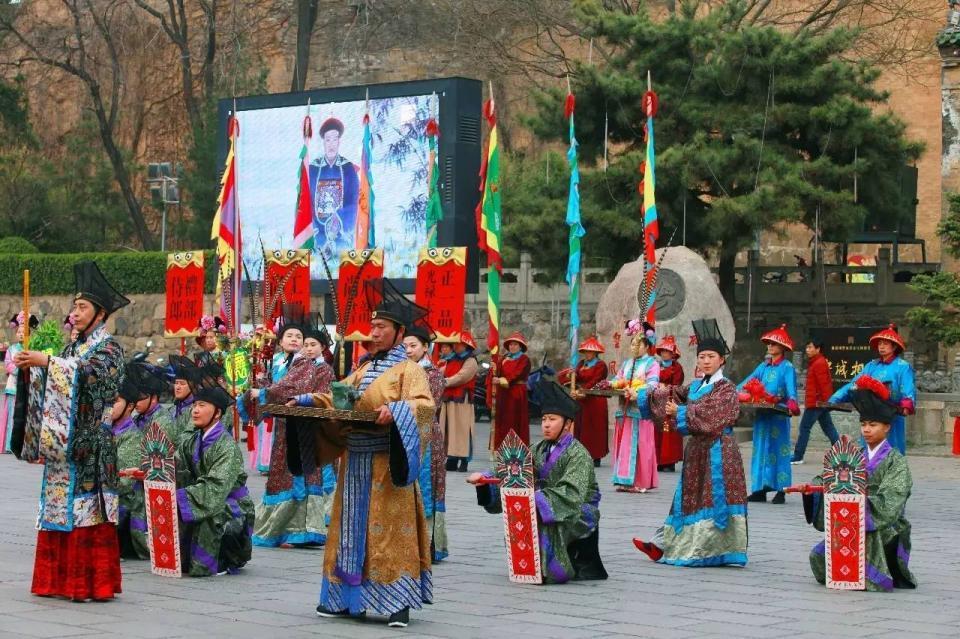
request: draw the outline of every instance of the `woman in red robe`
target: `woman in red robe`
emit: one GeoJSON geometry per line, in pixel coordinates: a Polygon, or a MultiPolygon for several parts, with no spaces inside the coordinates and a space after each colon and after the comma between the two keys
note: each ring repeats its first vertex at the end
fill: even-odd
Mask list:
{"type": "MultiPolygon", "coordinates": [[[[594,389],[608,377],[608,366],[598,356],[606,351],[597,338],[592,336],[581,344],[578,350],[581,356],[575,370],[576,381],[573,395],[579,402],[581,409],[575,420],[575,436],[587,449],[596,466],[600,466],[600,460],[608,454],[609,425],[607,397],[586,395],[582,391],[594,389]]],[[[567,369],[558,373],[558,381],[565,386],[569,386],[572,369],[567,369]]]]}
{"type": "Polygon", "coordinates": [[[506,435],[513,429],[526,445],[530,445],[527,379],[531,371],[531,362],[526,354],[527,344],[521,332],[515,332],[504,340],[505,355],[501,359],[496,382],[496,410],[493,449],[497,449],[506,435]]]}
{"type": "MultiPolygon", "coordinates": [[[[658,471],[664,471],[675,472],[675,464],[683,459],[683,438],[675,429],[675,424],[671,421],[655,420],[655,442],[658,471]]],[[[680,354],[674,336],[668,334],[661,342],[656,345],[656,352],[661,361],[660,368],[660,384],[681,387],[684,380],[684,372],[679,361],[680,354]]]]}

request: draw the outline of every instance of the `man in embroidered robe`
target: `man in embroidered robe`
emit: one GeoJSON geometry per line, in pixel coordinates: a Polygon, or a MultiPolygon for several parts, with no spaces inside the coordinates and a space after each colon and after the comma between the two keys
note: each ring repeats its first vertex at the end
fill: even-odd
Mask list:
{"type": "Polygon", "coordinates": [[[246,486],[247,476],[243,469],[243,456],[229,429],[221,421],[225,411],[234,401],[219,384],[197,388],[191,413],[195,430],[179,442],[176,455],[177,499],[180,522],[182,566],[190,576],[201,577],[222,574],[235,574],[251,559],[254,506],[246,486]]]}
{"type": "MultiPolygon", "coordinates": [[[[531,448],[536,482],[535,500],[540,544],[541,566],[545,583],[564,583],[571,580],[605,580],[607,575],[599,554],[598,545],[599,503],[601,498],[591,454],[572,434],[579,407],[578,402],[569,396],[563,387],[551,381],[543,381],[539,384],[542,412],[541,424],[543,439],[531,448]]],[[[499,489],[494,485],[479,485],[483,477],[493,477],[493,472],[471,474],[466,481],[476,485],[478,504],[493,514],[502,513],[499,489]]]]}
{"type": "MultiPolygon", "coordinates": [[[[908,567],[911,548],[911,525],[905,515],[905,507],[912,490],[912,477],[905,457],[888,440],[892,423],[898,418],[898,407],[866,388],[851,390],[848,396],[860,415],[867,475],[866,541],[866,589],[870,591],[889,592],[895,588],[916,589],[917,581],[908,567]]],[[[803,494],[804,509],[807,521],[820,531],[824,531],[824,512],[822,494],[803,494]]],[[[816,580],[823,585],[826,579],[825,541],[820,541],[810,553],[810,564],[816,580]]],[[[817,476],[813,483],[821,486],[823,477],[817,476]]]]}
{"type": "Polygon", "coordinates": [[[15,364],[22,370],[31,369],[29,398],[23,398],[26,411],[21,419],[15,419],[14,451],[22,461],[44,461],[44,479],[41,491],[36,555],[31,593],[44,596],[61,596],[78,601],[111,599],[122,590],[117,532],[118,505],[116,452],[111,431],[110,413],[125,372],[122,346],[106,331],[106,318],[130,302],[108,283],[96,264],[88,260],[74,265],[76,295],[70,317],[80,336],[65,348],[59,357],[25,349],[16,355],[15,364]]]}
{"type": "Polygon", "coordinates": [[[343,122],[331,116],[320,125],[319,135],[323,143],[323,156],[312,161],[308,168],[308,178],[313,201],[315,249],[327,259],[337,259],[341,251],[355,248],[356,219],[360,190],[358,168],[339,153],[340,141],[344,131],[343,122]]]}
{"type": "MultiPolygon", "coordinates": [[[[371,324],[370,357],[342,382],[361,392],[353,409],[379,412],[374,431],[353,429],[338,444],[317,431],[315,454],[318,467],[339,457],[339,472],[324,558],[323,578],[317,612],[320,617],[355,616],[367,612],[389,616],[389,626],[404,627],[409,623],[409,608],[418,609],[433,600],[430,545],[421,494],[416,482],[425,450],[430,439],[435,407],[425,370],[407,358],[402,343],[405,326],[421,323],[427,310],[410,302],[385,279],[368,284],[368,296],[376,303],[371,324]]],[[[329,393],[297,396],[299,405],[331,407],[334,401],[329,393]]]]}

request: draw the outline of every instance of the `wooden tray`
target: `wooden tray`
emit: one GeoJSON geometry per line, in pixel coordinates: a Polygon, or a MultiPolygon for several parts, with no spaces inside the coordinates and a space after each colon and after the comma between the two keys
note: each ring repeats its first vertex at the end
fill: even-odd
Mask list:
{"type": "Polygon", "coordinates": [[[587,396],[614,397],[624,397],[625,391],[621,389],[610,389],[596,389],[582,390],[583,394],[587,396]]]}
{"type": "Polygon", "coordinates": [[[821,402],[817,402],[817,407],[828,410],[844,412],[854,412],[854,408],[852,404],[846,403],[837,403],[821,402]]]}
{"type": "Polygon", "coordinates": [[[262,412],[276,416],[299,417],[324,420],[374,423],[378,416],[378,412],[370,411],[354,411],[346,410],[296,406],[292,407],[281,404],[266,404],[261,407],[262,412]]]}
{"type": "Polygon", "coordinates": [[[790,415],[790,411],[786,406],[779,404],[744,402],[740,402],[741,409],[763,410],[767,410],[787,415],[790,415]]]}

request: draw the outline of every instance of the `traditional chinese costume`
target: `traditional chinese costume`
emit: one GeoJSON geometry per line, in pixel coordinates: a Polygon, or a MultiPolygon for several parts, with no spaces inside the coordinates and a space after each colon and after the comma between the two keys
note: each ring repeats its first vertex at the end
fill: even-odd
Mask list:
{"type": "MultiPolygon", "coordinates": [[[[573,580],[607,579],[607,575],[598,551],[599,507],[601,497],[590,452],[570,433],[563,433],[555,440],[543,439],[531,448],[536,479],[535,499],[542,571],[545,583],[563,583],[573,580]]],[[[542,410],[544,414],[558,414],[572,421],[578,409],[576,402],[570,398],[560,386],[552,382],[541,382],[542,410]]],[[[502,503],[497,485],[477,485],[478,503],[491,513],[500,513],[502,503]]],[[[494,473],[488,472],[485,476],[492,477],[494,473]]]]}
{"type": "MultiPolygon", "coordinates": [[[[667,519],[649,543],[634,538],[635,546],[654,560],[671,565],[696,567],[728,565],[745,565],[747,561],[747,508],[743,462],[732,430],[741,409],[734,384],[724,377],[722,368],[706,378],[696,380],[687,387],[659,386],[651,393],[650,406],[659,419],[667,419],[666,404],[671,401],[678,404],[676,415],[677,431],[687,438],[681,474],[667,519]]],[[[699,320],[693,323],[698,339],[698,352],[713,351],[724,357],[728,349],[714,321],[699,320]]]]}
{"type": "MultiPolygon", "coordinates": [[[[235,573],[250,560],[252,549],[251,538],[254,521],[254,506],[246,486],[247,476],[243,469],[243,455],[237,443],[222,422],[218,421],[205,429],[197,428],[178,445],[176,460],[177,486],[177,501],[180,520],[182,565],[190,576],[203,577],[225,572],[235,573]]],[[[233,400],[219,387],[199,389],[195,395],[197,400],[212,403],[223,412],[233,400]]]]}
{"type": "MultiPolygon", "coordinates": [[[[335,473],[330,463],[321,467],[295,468],[300,472],[292,473],[288,465],[290,440],[298,434],[288,428],[288,419],[273,418],[272,444],[268,477],[262,502],[257,506],[253,545],[274,547],[286,544],[296,545],[325,544],[327,536],[327,527],[335,482],[335,473]]],[[[255,422],[260,402],[281,404],[302,393],[327,393],[334,378],[333,369],[324,362],[297,355],[280,381],[260,391],[255,399],[249,403],[255,422]]]]}
{"type": "MultiPolygon", "coordinates": [[[[369,430],[352,429],[342,442],[333,442],[318,428],[315,448],[318,465],[339,457],[339,471],[324,559],[318,614],[325,616],[357,615],[364,611],[391,616],[391,623],[406,624],[410,609],[418,609],[433,600],[430,543],[421,494],[417,484],[422,459],[430,438],[436,408],[424,369],[407,358],[402,344],[374,354],[342,381],[361,393],[353,409],[371,411],[387,405],[392,415],[392,423],[369,430]]],[[[384,280],[376,282],[385,288],[372,318],[394,322],[398,327],[417,324],[412,315],[425,316],[426,310],[412,304],[384,280]]],[[[333,397],[328,394],[299,396],[298,404],[332,407],[333,397]]]]}
{"type": "Polygon", "coordinates": [[[660,369],[655,357],[645,354],[638,357],[626,359],[614,379],[638,394],[634,402],[621,397],[615,415],[615,424],[612,483],[616,486],[635,491],[655,488],[659,485],[654,437],[654,426],[648,403],[648,393],[658,385],[660,369]]]}
{"type": "MultiPolygon", "coordinates": [[[[890,591],[896,588],[914,589],[918,582],[909,569],[911,545],[911,525],[906,516],[906,503],[912,491],[912,478],[906,459],[886,439],[873,450],[865,447],[867,486],[866,538],[865,542],[866,562],[866,590],[871,591],[890,591]]],[[[868,390],[853,390],[851,396],[863,420],[891,423],[895,416],[894,410],[868,390]]],[[[824,531],[824,511],[822,494],[804,494],[804,507],[808,522],[813,524],[817,530],[824,531]]],[[[820,541],[810,553],[810,564],[816,580],[821,583],[826,581],[825,541],[820,541]]],[[[813,483],[822,485],[822,478],[818,476],[813,483]]]]}
{"type": "Polygon", "coordinates": [[[521,350],[516,353],[506,353],[500,358],[498,376],[506,380],[507,386],[498,385],[496,389],[496,404],[495,427],[493,446],[495,451],[510,430],[514,430],[524,443],[529,444],[529,413],[527,381],[531,371],[531,362],[526,353],[527,347],[524,336],[517,331],[504,341],[505,350],[509,342],[514,341],[521,345],[521,350]]]}
{"type": "MultiPolygon", "coordinates": [[[[774,503],[782,503],[782,490],[792,484],[791,464],[793,449],[791,442],[791,417],[782,413],[761,409],[756,412],[753,428],[753,449],[751,461],[751,501],[765,501],[766,491],[778,491],[774,503]]],[[[774,403],[785,404],[793,414],[799,414],[796,385],[796,372],[791,362],[782,355],[776,358],[765,359],[737,386],[738,392],[753,379],[759,380],[767,393],[773,397],[774,403]]],[[[784,325],[763,335],[761,341],[778,344],[788,352],[793,350],[793,343],[786,332],[784,325]]]]}
{"type": "Polygon", "coordinates": [[[906,455],[906,420],[904,414],[914,414],[916,399],[915,373],[913,367],[900,356],[906,345],[893,326],[872,335],[869,343],[875,348],[878,341],[882,339],[892,342],[899,350],[893,356],[886,359],[880,358],[868,362],[860,373],[830,397],[830,403],[836,403],[849,401],[856,386],[857,379],[863,376],[869,376],[889,386],[891,396],[890,400],[898,406],[900,412],[892,420],[888,441],[902,455],[906,455]]]}
{"type": "MultiPolygon", "coordinates": [[[[47,369],[30,369],[29,396],[21,397],[18,388],[18,403],[27,408],[23,421],[15,419],[12,447],[21,459],[32,462],[44,461],[44,475],[40,498],[37,545],[31,593],[47,596],[61,596],[80,601],[109,599],[122,590],[116,526],[118,511],[116,450],[111,432],[110,411],[124,375],[123,349],[102,324],[84,329],[76,341],[66,346],[59,357],[50,357],[47,369]]],[[[110,314],[130,302],[113,289],[94,262],[81,262],[74,266],[77,298],[86,300],[110,314]]]]}

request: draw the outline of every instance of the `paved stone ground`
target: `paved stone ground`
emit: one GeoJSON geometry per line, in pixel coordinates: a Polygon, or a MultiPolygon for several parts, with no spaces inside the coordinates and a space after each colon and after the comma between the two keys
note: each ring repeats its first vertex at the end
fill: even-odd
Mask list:
{"type": "MultiPolygon", "coordinates": [[[[512,585],[506,579],[501,520],[477,508],[473,491],[458,473],[448,474],[448,514],[451,556],[434,570],[435,604],[413,614],[407,630],[388,629],[383,619],[323,620],[315,616],[322,551],[255,549],[254,558],[240,576],[177,580],[154,577],[144,562],[124,562],[124,592],[115,602],[80,604],[34,597],[29,594],[35,539],[34,522],[41,469],[0,455],[0,636],[5,637],[270,637],[343,637],[371,639],[401,635],[463,639],[512,635],[564,639],[637,636],[663,639],[693,637],[850,637],[957,636],[960,625],[960,546],[955,542],[960,516],[960,459],[910,457],[915,485],[908,512],[914,526],[912,567],[920,581],[919,589],[891,594],[829,591],[813,581],[806,556],[819,534],[804,523],[799,497],[791,496],[785,506],[751,505],[749,563],[746,568],[685,569],[653,564],[631,546],[633,535],[649,535],[663,520],[677,480],[676,474],[662,474],[660,489],[641,496],[605,491],[602,504],[601,549],[610,580],[545,587],[512,585]]],[[[808,451],[807,464],[795,468],[795,480],[808,480],[823,449],[816,438],[808,451]]],[[[601,487],[609,486],[610,467],[607,460],[599,471],[601,487]]],[[[254,477],[249,485],[257,497],[263,492],[264,478],[254,477]]],[[[478,441],[486,442],[486,427],[482,424],[478,441]]],[[[749,460],[748,443],[742,451],[749,460]]]]}

